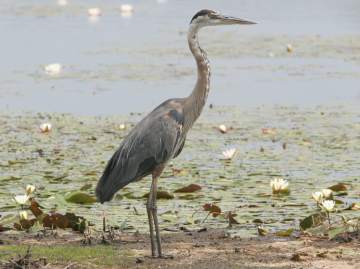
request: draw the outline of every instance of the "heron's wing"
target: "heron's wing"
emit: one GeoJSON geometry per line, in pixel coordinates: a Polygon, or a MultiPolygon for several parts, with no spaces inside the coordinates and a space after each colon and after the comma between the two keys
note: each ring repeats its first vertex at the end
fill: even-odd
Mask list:
{"type": "Polygon", "coordinates": [[[109,201],[117,191],[129,183],[139,179],[151,173],[157,165],[165,163],[170,159],[178,152],[179,148],[183,142],[182,135],[182,130],[183,118],[182,113],[172,109],[162,109],[159,111],[154,111],[141,121],[134,128],[123,141],[118,149],[109,161],[102,176],[99,181],[96,189],[96,193],[100,202],[109,201]]]}

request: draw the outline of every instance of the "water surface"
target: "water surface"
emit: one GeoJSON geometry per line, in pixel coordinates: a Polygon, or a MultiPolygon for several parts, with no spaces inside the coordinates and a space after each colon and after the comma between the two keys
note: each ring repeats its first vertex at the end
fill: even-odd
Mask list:
{"type": "Polygon", "coordinates": [[[337,1],[230,1],[166,1],[162,3],[155,1],[129,1],[135,8],[134,16],[125,18],[120,15],[118,1],[69,1],[68,6],[59,7],[56,1],[3,1],[0,10],[0,30],[2,34],[2,44],[0,70],[0,109],[14,111],[30,111],[69,112],[80,114],[121,114],[133,111],[147,111],[163,100],[170,97],[185,96],[191,91],[195,80],[194,62],[187,46],[186,33],[189,21],[194,12],[202,8],[210,8],[258,22],[256,26],[233,26],[204,29],[200,35],[201,43],[208,53],[213,68],[212,85],[209,102],[220,105],[255,106],[262,104],[295,104],[303,106],[318,104],[331,104],[359,100],[360,60],[360,4],[357,0],[337,1]],[[44,74],[43,65],[59,61],[64,67],[62,74],[54,78],[44,74]],[[95,22],[88,19],[87,8],[99,5],[104,14],[95,22]],[[286,52],[286,44],[292,44],[294,51],[290,54],[286,52]]]}

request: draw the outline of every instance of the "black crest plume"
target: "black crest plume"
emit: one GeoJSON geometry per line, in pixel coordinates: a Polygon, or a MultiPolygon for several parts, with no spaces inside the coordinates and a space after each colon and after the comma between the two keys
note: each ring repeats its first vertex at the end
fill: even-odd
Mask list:
{"type": "Polygon", "coordinates": [[[190,23],[195,19],[200,16],[204,16],[208,14],[214,13],[214,11],[206,9],[202,9],[204,10],[201,10],[195,14],[192,18],[190,23]]]}

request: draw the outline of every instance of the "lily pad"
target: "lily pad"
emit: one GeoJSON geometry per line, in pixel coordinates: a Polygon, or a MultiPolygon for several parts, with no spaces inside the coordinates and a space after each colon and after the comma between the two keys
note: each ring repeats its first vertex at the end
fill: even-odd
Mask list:
{"type": "Polygon", "coordinates": [[[0,226],[3,226],[14,223],[18,218],[18,216],[13,214],[9,214],[5,216],[0,219],[0,226]]]}
{"type": "Polygon", "coordinates": [[[194,200],[199,199],[205,196],[203,195],[198,195],[190,193],[186,194],[177,196],[178,199],[187,200],[194,200]]]}
{"type": "MultiPolygon", "coordinates": [[[[157,192],[157,199],[174,199],[174,195],[166,191],[162,191],[160,190],[158,191],[157,192]]],[[[143,198],[147,198],[149,197],[149,193],[146,193],[143,197],[143,198]]]]}
{"type": "Polygon", "coordinates": [[[200,186],[196,184],[191,184],[185,187],[181,188],[180,188],[174,191],[176,193],[190,193],[198,191],[202,189],[201,186],[200,186]]]}
{"type": "Polygon", "coordinates": [[[292,229],[291,227],[290,229],[278,231],[274,234],[277,236],[283,237],[287,237],[291,236],[294,231],[293,227],[292,229]]]}
{"type": "Polygon", "coordinates": [[[0,232],[4,232],[10,230],[12,229],[8,227],[5,227],[0,224],[0,232]]]}
{"type": "Polygon", "coordinates": [[[86,193],[77,191],[75,192],[69,193],[65,196],[65,200],[70,203],[83,204],[91,204],[96,202],[97,201],[96,198],[86,193]]]}
{"type": "Polygon", "coordinates": [[[341,227],[337,227],[330,229],[329,228],[328,235],[328,236],[330,240],[334,238],[338,235],[346,232],[347,231],[347,227],[345,226],[339,226],[341,227]]]}
{"type": "Polygon", "coordinates": [[[316,213],[309,216],[300,221],[300,226],[303,231],[304,230],[315,227],[320,225],[327,219],[327,215],[323,212],[319,212],[321,213],[316,213]]]}
{"type": "Polygon", "coordinates": [[[220,207],[212,203],[213,204],[206,203],[208,204],[204,204],[203,207],[204,210],[207,211],[212,214],[213,217],[215,217],[221,214],[221,212],[222,212],[220,207]]]}
{"type": "Polygon", "coordinates": [[[333,185],[327,188],[330,189],[335,192],[342,192],[347,191],[347,189],[346,185],[342,183],[338,183],[338,184],[333,185]]]}

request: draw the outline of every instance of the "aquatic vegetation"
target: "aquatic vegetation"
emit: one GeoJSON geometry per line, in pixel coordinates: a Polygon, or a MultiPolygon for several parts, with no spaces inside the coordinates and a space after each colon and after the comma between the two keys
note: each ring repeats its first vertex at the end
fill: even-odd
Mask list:
{"type": "Polygon", "coordinates": [[[305,230],[309,233],[315,235],[327,235],[331,239],[339,235],[349,232],[359,231],[356,225],[360,220],[360,218],[357,217],[349,219],[343,215],[339,215],[339,213],[343,214],[349,210],[357,210],[357,203],[352,202],[348,203],[345,199],[341,199],[337,196],[347,196],[346,190],[348,189],[344,183],[338,183],[320,191],[312,193],[312,198],[316,201],[317,205],[321,210],[321,212],[314,213],[300,221],[300,225],[301,229],[305,230]],[[331,213],[334,220],[337,216],[341,216],[341,220],[331,222],[330,213],[331,213]],[[328,220],[328,225],[325,225],[325,220],[328,220]],[[335,208],[338,203],[339,207],[335,208]]]}
{"type": "Polygon", "coordinates": [[[17,204],[21,205],[25,205],[29,200],[30,197],[26,194],[22,195],[16,195],[14,196],[14,200],[17,204]]]}
{"type": "Polygon", "coordinates": [[[46,133],[51,132],[52,128],[52,124],[50,123],[42,123],[39,127],[39,128],[42,133],[46,133]]]}
{"type": "Polygon", "coordinates": [[[222,133],[225,134],[223,133],[227,133],[227,127],[223,124],[222,124],[218,126],[218,130],[222,133]]]}
{"type": "Polygon", "coordinates": [[[262,129],[261,128],[262,134],[267,135],[276,135],[277,132],[275,128],[263,128],[262,129]]]}
{"type": "Polygon", "coordinates": [[[59,63],[51,63],[53,64],[49,64],[44,67],[44,70],[47,75],[54,76],[59,75],[62,70],[62,65],[59,63]]]}
{"type": "Polygon", "coordinates": [[[262,224],[257,226],[257,231],[260,236],[265,236],[269,233],[268,229],[266,229],[262,224]]]}
{"type": "Polygon", "coordinates": [[[96,17],[101,15],[102,13],[100,8],[94,7],[93,8],[89,8],[88,11],[88,15],[92,17],[96,17]]]}
{"type": "Polygon", "coordinates": [[[176,193],[190,193],[198,191],[202,189],[201,186],[200,186],[196,184],[190,184],[190,185],[180,188],[174,191],[176,193]]]}
{"type": "Polygon", "coordinates": [[[128,4],[123,4],[120,6],[120,10],[123,12],[132,12],[134,9],[132,5],[128,4]]]}
{"type": "Polygon", "coordinates": [[[288,53],[292,53],[293,52],[293,48],[292,44],[287,44],[286,47],[286,49],[288,53]]]}
{"type": "Polygon", "coordinates": [[[332,190],[330,189],[323,189],[321,192],[324,198],[326,199],[330,199],[332,196],[332,190]]]}
{"type": "Polygon", "coordinates": [[[289,187],[289,183],[288,181],[283,179],[284,178],[275,178],[270,181],[270,184],[272,191],[273,194],[287,194],[290,192],[289,187]]]}
{"type": "Polygon", "coordinates": [[[68,5],[68,1],[66,0],[58,0],[57,3],[59,6],[67,6],[68,5]]]}
{"type": "Polygon", "coordinates": [[[19,212],[19,216],[20,220],[28,220],[28,214],[26,210],[22,210],[19,212]]]}
{"type": "Polygon", "coordinates": [[[327,212],[331,212],[334,211],[335,205],[335,201],[331,200],[326,200],[321,203],[321,207],[327,212]]]}
{"type": "Polygon", "coordinates": [[[86,193],[78,191],[74,191],[76,192],[67,193],[64,198],[65,198],[66,201],[70,203],[85,204],[91,204],[96,202],[96,198],[86,193]]]}
{"type": "Polygon", "coordinates": [[[226,160],[230,160],[235,156],[236,150],[235,148],[230,148],[232,149],[228,149],[222,152],[223,158],[226,160]]]}
{"type": "MultiPolygon", "coordinates": [[[[170,162],[158,184],[170,199],[159,200],[159,208],[172,213],[160,222],[161,228],[186,226],[190,229],[203,225],[210,227],[227,227],[230,221],[225,215],[229,211],[239,216],[233,218],[241,224],[233,224],[232,233],[256,237],[257,229],[254,220],[259,218],[270,232],[283,231],[297,226],[299,221],[311,215],[321,213],[319,226],[312,226],[305,231],[317,234],[314,229],[326,223],[327,217],[324,211],[319,212],[312,197],[313,192],[334,187],[333,198],[336,202],[336,212],[331,212],[332,227],[337,227],[342,215],[352,220],[359,211],[358,191],[360,182],[356,178],[360,149],[358,112],[342,108],[329,108],[321,107],[308,110],[288,107],[262,108],[251,110],[230,109],[217,107],[207,111],[190,133],[182,155],[170,162]],[[270,179],[281,177],[290,181],[291,195],[270,195],[269,188],[270,179]],[[219,157],[225,146],[241,149],[241,158],[234,158],[229,162],[220,162],[219,157]],[[205,223],[201,224],[209,212],[202,209],[203,204],[216,204],[221,210],[221,214],[214,218],[211,213],[205,223]],[[234,127],[225,135],[220,135],[214,127],[222,124],[234,127]],[[192,192],[175,192],[192,184],[201,186],[200,190],[192,192]],[[265,125],[276,129],[276,135],[264,134],[261,130],[265,125]],[[287,146],[285,151],[282,145],[286,140],[287,146]],[[264,152],[259,151],[260,146],[264,148],[264,152]]],[[[104,168],[109,157],[118,146],[122,139],[141,116],[137,113],[127,116],[98,117],[51,113],[28,114],[19,115],[0,114],[1,129],[0,134],[0,147],[6,150],[0,151],[0,225],[6,228],[1,219],[14,214],[19,222],[18,209],[12,199],[15,194],[25,195],[24,186],[30,184],[37,187],[32,196],[42,207],[45,215],[55,208],[57,213],[63,214],[73,212],[101,228],[101,212],[106,211],[109,225],[116,226],[125,221],[129,231],[148,232],[148,227],[144,221],[146,214],[144,205],[149,186],[148,179],[131,184],[117,194],[113,202],[101,205],[97,203],[74,203],[66,201],[70,193],[82,192],[94,199],[94,187],[104,168]],[[54,126],[51,135],[44,135],[33,127],[47,120],[54,126]],[[124,131],[119,128],[119,124],[126,124],[124,131]],[[133,206],[138,213],[134,214],[133,206]]],[[[34,219],[33,214],[28,210],[29,220],[34,219]]],[[[325,227],[322,234],[330,228],[325,227]]]]}
{"type": "Polygon", "coordinates": [[[323,200],[323,196],[324,197],[323,193],[319,191],[312,193],[312,194],[313,199],[317,202],[318,206],[323,200]]]}
{"type": "Polygon", "coordinates": [[[26,190],[26,195],[30,196],[28,195],[30,195],[35,191],[36,187],[33,185],[28,184],[27,186],[26,184],[25,192],[26,190]]]}
{"type": "Polygon", "coordinates": [[[213,203],[209,204],[211,203],[207,203],[203,205],[203,207],[204,211],[208,211],[210,215],[211,213],[213,217],[215,217],[221,214],[222,211],[220,207],[217,205],[213,203]]]}
{"type": "Polygon", "coordinates": [[[120,6],[120,10],[122,14],[125,13],[132,13],[134,11],[134,7],[132,5],[128,4],[123,4],[120,6]]]}

